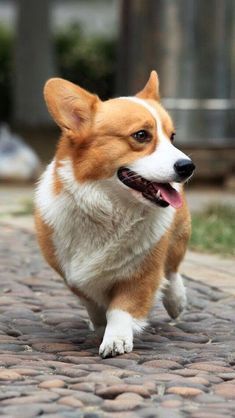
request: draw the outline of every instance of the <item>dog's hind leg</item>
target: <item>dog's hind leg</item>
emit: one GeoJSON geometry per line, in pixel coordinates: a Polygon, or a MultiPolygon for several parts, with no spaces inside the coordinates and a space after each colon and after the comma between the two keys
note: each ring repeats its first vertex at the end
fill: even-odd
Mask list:
{"type": "Polygon", "coordinates": [[[186,306],[187,302],[186,290],[184,285],[183,280],[179,272],[178,273],[179,266],[184,257],[187,247],[188,242],[190,235],[191,230],[190,225],[190,217],[188,212],[184,212],[184,218],[180,217],[176,218],[174,225],[174,229],[171,234],[171,238],[166,260],[165,265],[165,275],[167,282],[165,289],[163,291],[163,303],[169,315],[173,318],[177,318],[186,306]]]}
{"type": "Polygon", "coordinates": [[[163,291],[163,304],[171,318],[177,318],[186,306],[187,302],[186,290],[181,275],[177,272],[175,273],[170,273],[167,277],[167,283],[165,288],[163,291]]]}
{"type": "Polygon", "coordinates": [[[97,305],[94,301],[85,299],[87,300],[82,301],[87,310],[91,323],[91,327],[96,333],[99,337],[103,337],[107,321],[106,318],[106,314],[105,309],[97,305]]]}

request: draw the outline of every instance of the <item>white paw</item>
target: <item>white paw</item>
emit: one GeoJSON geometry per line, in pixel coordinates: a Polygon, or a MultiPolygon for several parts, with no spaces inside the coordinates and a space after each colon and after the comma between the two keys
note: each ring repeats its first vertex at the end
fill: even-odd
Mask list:
{"type": "Polygon", "coordinates": [[[169,315],[174,319],[176,319],[182,312],[185,308],[187,303],[187,299],[186,292],[183,282],[182,278],[179,273],[175,273],[175,274],[172,273],[169,278],[168,284],[166,288],[164,289],[163,294],[163,303],[169,315]]]}
{"type": "Polygon", "coordinates": [[[111,336],[107,337],[104,337],[102,344],[100,345],[99,352],[100,356],[104,358],[110,356],[114,356],[122,354],[131,352],[133,348],[133,337],[131,336],[111,336]]]}

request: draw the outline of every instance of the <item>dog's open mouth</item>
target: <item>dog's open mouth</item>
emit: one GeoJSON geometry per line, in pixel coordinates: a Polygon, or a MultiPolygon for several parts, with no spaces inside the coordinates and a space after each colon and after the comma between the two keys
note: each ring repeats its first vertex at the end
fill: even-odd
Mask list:
{"type": "Polygon", "coordinates": [[[182,198],[179,192],[174,189],[169,183],[159,183],[150,181],[142,177],[133,171],[125,167],[121,167],[117,173],[119,180],[127,186],[143,194],[142,196],[153,203],[162,207],[166,207],[170,205],[174,207],[174,208],[178,208],[182,206],[182,198]]]}

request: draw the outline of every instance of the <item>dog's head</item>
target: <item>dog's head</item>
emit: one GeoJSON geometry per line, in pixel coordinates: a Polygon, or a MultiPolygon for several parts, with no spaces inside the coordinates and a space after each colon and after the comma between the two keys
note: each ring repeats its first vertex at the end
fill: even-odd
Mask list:
{"type": "Polygon", "coordinates": [[[171,205],[176,208],[181,206],[182,200],[180,194],[172,187],[172,183],[181,183],[189,179],[195,168],[191,160],[173,145],[175,129],[169,115],[160,103],[158,77],[156,72],[152,71],[146,86],[134,97],[121,97],[105,101],[101,101],[98,97],[75,85],[65,80],[57,78],[51,79],[45,85],[45,99],[49,110],[57,124],[61,127],[63,133],[58,152],[58,158],[63,159],[69,158],[72,162],[75,178],[80,182],[85,182],[112,179],[126,193],[144,202],[164,207],[171,205]]]}

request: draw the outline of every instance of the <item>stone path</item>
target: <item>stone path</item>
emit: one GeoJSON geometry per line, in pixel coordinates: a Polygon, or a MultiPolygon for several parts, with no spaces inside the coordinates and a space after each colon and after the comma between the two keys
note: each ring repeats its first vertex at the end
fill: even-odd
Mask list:
{"type": "Polygon", "coordinates": [[[199,252],[188,251],[184,260],[181,266],[182,272],[193,279],[198,280],[209,285],[214,286],[218,288],[235,296],[235,258],[218,256],[218,255],[198,253],[199,252]]]}
{"type": "Polygon", "coordinates": [[[86,312],[79,306],[78,301],[65,287],[61,279],[46,266],[39,253],[33,234],[10,225],[0,224],[0,416],[7,418],[28,418],[41,416],[51,418],[99,418],[133,418],[137,417],[152,418],[214,418],[235,417],[235,300],[234,296],[200,282],[186,279],[188,289],[189,303],[188,309],[179,321],[171,322],[161,305],[154,311],[150,325],[144,334],[136,339],[134,352],[117,358],[101,360],[98,355],[98,342],[93,333],[88,329],[86,312]]]}

